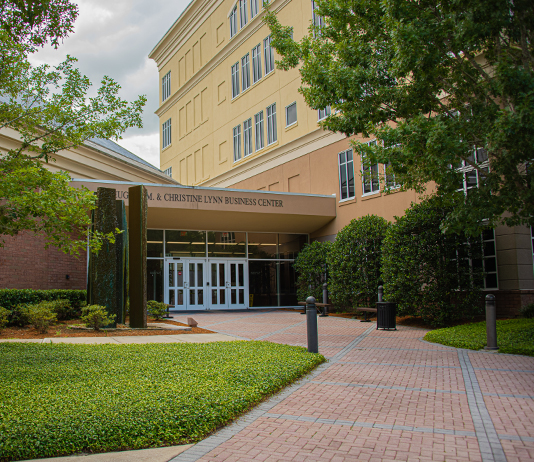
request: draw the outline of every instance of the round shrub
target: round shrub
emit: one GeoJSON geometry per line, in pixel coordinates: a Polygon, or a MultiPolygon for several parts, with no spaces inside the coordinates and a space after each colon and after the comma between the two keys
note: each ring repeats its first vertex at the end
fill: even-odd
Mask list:
{"type": "Polygon", "coordinates": [[[156,320],[162,319],[166,314],[168,309],[168,305],[164,303],[151,300],[147,302],[147,313],[156,320]]]}
{"type": "Polygon", "coordinates": [[[28,305],[28,314],[30,322],[40,333],[47,333],[49,326],[57,320],[57,316],[53,309],[53,303],[49,302],[42,302],[35,305],[28,305]]]}
{"type": "Polygon", "coordinates": [[[353,220],[338,233],[327,259],[329,272],[329,289],[334,304],[341,307],[364,306],[373,306],[377,299],[377,288],[382,283],[380,274],[382,246],[382,242],[390,225],[389,221],[375,215],[368,215],[353,220]]]}
{"type": "Polygon", "coordinates": [[[324,274],[327,267],[327,258],[331,248],[332,242],[323,242],[315,241],[310,244],[306,245],[302,251],[298,255],[294,263],[294,267],[298,275],[297,280],[297,297],[299,301],[305,301],[307,297],[311,296],[315,297],[317,301],[322,301],[324,274]]]}
{"type": "Polygon", "coordinates": [[[12,307],[10,313],[8,317],[8,325],[12,326],[23,327],[31,323],[30,322],[28,311],[28,305],[24,304],[19,304],[12,307]]]}
{"type": "Polygon", "coordinates": [[[459,319],[469,318],[481,312],[482,306],[479,289],[482,283],[482,246],[479,238],[470,238],[462,234],[443,233],[439,227],[452,208],[440,196],[434,196],[418,204],[412,204],[403,217],[397,218],[397,222],[389,229],[383,244],[382,267],[386,300],[395,300],[398,305],[398,314],[418,316],[433,326],[445,326],[459,319]]]}
{"type": "Polygon", "coordinates": [[[95,305],[89,305],[82,308],[82,315],[81,319],[87,327],[92,328],[96,331],[100,330],[101,327],[105,327],[113,323],[117,315],[109,315],[105,306],[95,305]]]}
{"type": "Polygon", "coordinates": [[[524,306],[520,309],[520,313],[523,318],[534,318],[534,302],[524,306]]]}
{"type": "Polygon", "coordinates": [[[8,317],[10,313],[10,311],[0,306],[0,330],[7,326],[8,321],[8,317]]]}

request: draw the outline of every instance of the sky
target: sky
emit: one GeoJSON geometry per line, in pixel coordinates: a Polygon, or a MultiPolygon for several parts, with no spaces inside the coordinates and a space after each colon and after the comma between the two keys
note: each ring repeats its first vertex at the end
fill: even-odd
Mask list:
{"type": "Polygon", "coordinates": [[[148,59],[148,55],[186,7],[190,0],[96,0],[70,0],[78,4],[79,12],[74,31],[57,50],[50,47],[45,47],[30,58],[33,65],[44,64],[56,65],[63,61],[67,54],[78,58],[78,66],[83,74],[88,75],[95,88],[104,75],[108,75],[122,86],[120,96],[129,101],[135,100],[138,95],[146,94],[148,101],[144,108],[142,129],[131,128],[123,134],[123,139],[117,141],[120,145],[159,168],[159,119],[154,113],[158,107],[159,91],[159,80],[157,67],[154,61],[148,59]]]}

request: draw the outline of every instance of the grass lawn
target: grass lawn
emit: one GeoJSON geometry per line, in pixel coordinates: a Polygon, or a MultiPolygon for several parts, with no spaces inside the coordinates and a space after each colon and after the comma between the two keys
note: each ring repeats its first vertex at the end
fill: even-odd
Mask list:
{"type": "Polygon", "coordinates": [[[324,361],[322,355],[309,353],[303,348],[264,342],[248,342],[241,341],[201,344],[161,344],[127,345],[26,344],[0,343],[0,461],[5,461],[58,456],[82,452],[103,452],[181,444],[197,441],[239,415],[264,398],[300,377],[324,361]]]}
{"type": "MultiPolygon", "coordinates": [[[[507,320],[497,321],[497,343],[500,353],[508,353],[534,356],[534,319],[515,319],[507,320]]],[[[477,350],[484,348],[487,344],[486,335],[486,322],[477,323],[460,325],[455,327],[439,329],[430,332],[425,335],[424,339],[431,342],[438,343],[459,348],[463,348],[477,350]]]]}

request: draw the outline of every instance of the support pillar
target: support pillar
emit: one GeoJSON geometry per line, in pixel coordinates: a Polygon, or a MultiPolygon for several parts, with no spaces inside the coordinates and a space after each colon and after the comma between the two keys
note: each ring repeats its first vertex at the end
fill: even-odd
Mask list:
{"type": "Polygon", "coordinates": [[[147,191],[145,187],[141,185],[129,188],[129,283],[130,315],[130,326],[136,328],[147,328],[147,199],[147,191]]]}

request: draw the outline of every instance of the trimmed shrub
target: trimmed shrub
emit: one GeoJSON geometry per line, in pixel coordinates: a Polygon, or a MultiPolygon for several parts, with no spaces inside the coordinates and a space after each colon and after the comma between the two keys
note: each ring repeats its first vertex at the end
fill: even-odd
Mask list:
{"type": "Polygon", "coordinates": [[[386,300],[395,300],[398,304],[398,314],[419,316],[426,322],[436,327],[448,325],[457,320],[471,318],[475,315],[481,313],[482,307],[479,289],[482,283],[482,246],[479,239],[469,238],[465,235],[441,232],[440,225],[453,208],[437,195],[417,204],[412,204],[403,217],[397,218],[397,222],[389,229],[383,244],[382,267],[386,300]]]}
{"type": "Polygon", "coordinates": [[[341,307],[366,306],[373,306],[377,300],[377,289],[382,283],[380,272],[381,266],[382,242],[390,225],[389,221],[375,215],[368,215],[357,219],[353,220],[339,232],[327,258],[329,273],[329,288],[334,304],[341,307]]]}
{"type": "Polygon", "coordinates": [[[86,300],[86,290],[45,290],[23,289],[0,289],[0,305],[10,310],[14,307],[21,304],[37,304],[43,301],[49,301],[61,299],[69,300],[70,303],[74,310],[79,310],[81,303],[86,300]]]}
{"type": "Polygon", "coordinates": [[[101,327],[107,326],[114,322],[116,315],[109,315],[107,311],[106,307],[98,305],[90,305],[82,308],[82,315],[81,320],[85,323],[86,327],[92,328],[96,331],[100,330],[101,327]]]}
{"type": "Polygon", "coordinates": [[[527,319],[534,318],[534,303],[531,303],[524,306],[520,309],[520,315],[524,318],[529,318],[527,319]]]}
{"type": "Polygon", "coordinates": [[[57,316],[58,320],[66,320],[78,318],[81,310],[75,310],[71,305],[69,299],[61,299],[48,302],[57,316]]]}
{"type": "Polygon", "coordinates": [[[48,327],[57,320],[57,316],[53,309],[54,307],[52,302],[42,302],[35,305],[28,305],[28,314],[30,322],[40,333],[45,333],[48,331],[48,327]]]}
{"type": "Polygon", "coordinates": [[[331,248],[332,242],[323,242],[315,241],[310,244],[305,245],[304,249],[299,253],[294,263],[294,267],[298,275],[297,280],[297,297],[299,301],[305,301],[307,297],[311,296],[315,297],[317,301],[322,302],[322,298],[325,268],[327,270],[327,258],[331,248]]]}
{"type": "Polygon", "coordinates": [[[1,306],[0,307],[0,330],[4,328],[8,323],[8,317],[10,313],[10,311],[1,306]]]}
{"type": "Polygon", "coordinates": [[[11,308],[10,313],[8,317],[8,325],[12,326],[23,327],[30,324],[28,309],[28,305],[24,304],[19,304],[11,308]]]}
{"type": "Polygon", "coordinates": [[[162,319],[166,314],[167,313],[168,305],[162,302],[158,302],[153,300],[151,300],[147,302],[147,313],[156,320],[162,319]]]}

